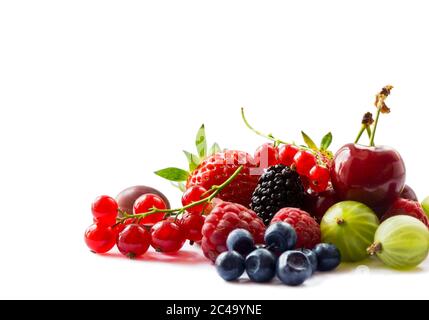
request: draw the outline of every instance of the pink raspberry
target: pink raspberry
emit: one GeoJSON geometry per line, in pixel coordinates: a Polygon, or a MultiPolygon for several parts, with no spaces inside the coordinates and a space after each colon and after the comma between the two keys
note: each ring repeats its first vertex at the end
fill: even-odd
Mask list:
{"type": "Polygon", "coordinates": [[[303,248],[312,249],[321,242],[321,232],[319,224],[310,216],[310,214],[302,210],[295,208],[284,208],[279,210],[273,218],[271,224],[278,222],[285,222],[290,224],[295,230],[297,234],[297,241],[296,248],[303,248]]]}
{"type": "Polygon", "coordinates": [[[253,236],[256,243],[263,243],[265,228],[263,221],[259,218],[255,212],[239,204],[228,202],[222,202],[217,204],[206,219],[202,231],[203,236],[202,243],[202,250],[207,258],[214,262],[220,253],[227,251],[226,242],[229,233],[234,230],[240,228],[248,230],[253,236]]]}

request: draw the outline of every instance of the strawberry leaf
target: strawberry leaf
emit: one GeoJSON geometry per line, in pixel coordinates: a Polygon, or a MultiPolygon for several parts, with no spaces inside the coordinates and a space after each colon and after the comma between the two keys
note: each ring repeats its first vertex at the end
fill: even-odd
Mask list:
{"type": "Polygon", "coordinates": [[[220,146],[216,143],[214,143],[210,149],[209,151],[209,155],[213,155],[219,152],[221,152],[221,150],[220,146]]]}
{"type": "Polygon", "coordinates": [[[187,158],[189,166],[189,170],[192,171],[193,171],[197,168],[200,163],[200,159],[198,156],[187,151],[183,151],[185,155],[187,158]]]}
{"type": "Polygon", "coordinates": [[[182,181],[186,181],[189,176],[188,172],[182,169],[171,167],[170,167],[155,172],[155,174],[161,177],[170,181],[180,182],[182,181]]]}
{"type": "Polygon", "coordinates": [[[322,139],[321,143],[320,148],[322,151],[328,150],[332,142],[333,138],[332,134],[330,131],[329,133],[325,135],[322,139]]]}
{"type": "Polygon", "coordinates": [[[195,142],[199,157],[204,159],[207,155],[207,143],[206,139],[204,123],[200,128],[197,133],[196,140],[195,142]]]}
{"type": "Polygon", "coordinates": [[[304,141],[309,148],[313,150],[318,150],[318,148],[314,141],[308,136],[305,132],[301,131],[302,136],[304,140],[304,141]]]}

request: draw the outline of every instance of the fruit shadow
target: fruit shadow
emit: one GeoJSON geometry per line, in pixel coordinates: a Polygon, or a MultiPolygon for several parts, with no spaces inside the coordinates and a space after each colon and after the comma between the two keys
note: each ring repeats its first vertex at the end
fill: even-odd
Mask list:
{"type": "MultiPolygon", "coordinates": [[[[133,259],[133,261],[140,262],[150,262],[167,263],[187,265],[205,264],[209,265],[210,263],[207,259],[196,252],[183,250],[182,251],[175,253],[168,254],[151,251],[147,252],[143,256],[133,259]]],[[[100,255],[106,258],[113,258],[128,259],[118,252],[109,253],[100,255]]]]}
{"type": "Polygon", "coordinates": [[[382,262],[375,258],[369,258],[363,261],[354,263],[350,262],[344,262],[333,272],[338,273],[344,273],[342,274],[351,273],[359,273],[363,274],[368,273],[372,270],[378,271],[387,270],[390,272],[400,273],[407,274],[416,274],[423,273],[424,269],[420,267],[417,267],[413,269],[403,270],[393,269],[386,266],[382,262]]]}
{"type": "MultiPolygon", "coordinates": [[[[275,286],[280,287],[285,287],[285,283],[284,285],[276,276],[272,281],[265,283],[256,283],[252,281],[249,278],[245,277],[247,278],[242,278],[236,281],[230,282],[230,284],[249,285],[256,286],[254,285],[260,286],[264,286],[271,287],[275,286]]],[[[305,282],[305,283],[299,286],[294,287],[290,287],[297,290],[306,288],[307,287],[311,287],[312,285],[307,282],[305,282]]]]}

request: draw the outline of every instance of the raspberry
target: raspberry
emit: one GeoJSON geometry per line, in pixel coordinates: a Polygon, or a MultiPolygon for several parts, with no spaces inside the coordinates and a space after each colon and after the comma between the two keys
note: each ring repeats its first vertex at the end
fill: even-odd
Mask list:
{"type": "Polygon", "coordinates": [[[320,227],[316,221],[306,212],[302,210],[295,208],[284,208],[277,212],[277,213],[272,220],[271,223],[272,224],[280,221],[289,223],[295,230],[297,234],[297,241],[296,248],[301,248],[312,249],[321,242],[321,232],[320,227]]]}
{"type": "Polygon", "coordinates": [[[228,202],[222,202],[217,205],[207,217],[202,230],[203,237],[202,242],[202,250],[207,258],[214,262],[220,253],[227,251],[226,241],[230,232],[236,229],[240,228],[248,230],[252,235],[256,243],[262,243],[263,241],[265,230],[265,226],[262,220],[251,210],[239,204],[228,202]]]}
{"type": "Polygon", "coordinates": [[[192,186],[200,186],[208,190],[214,185],[219,185],[226,181],[238,168],[241,164],[244,167],[238,176],[226,187],[222,191],[218,196],[221,200],[237,203],[246,206],[250,203],[253,191],[256,187],[260,174],[257,174],[257,168],[252,157],[245,152],[240,151],[228,150],[228,151],[217,153],[205,159],[190,175],[187,181],[186,189],[192,186]]]}
{"type": "Polygon", "coordinates": [[[394,216],[401,215],[405,215],[413,217],[421,221],[429,228],[429,220],[424,211],[422,207],[418,202],[406,199],[398,198],[393,204],[390,208],[383,216],[381,220],[382,221],[386,220],[394,216]]]}

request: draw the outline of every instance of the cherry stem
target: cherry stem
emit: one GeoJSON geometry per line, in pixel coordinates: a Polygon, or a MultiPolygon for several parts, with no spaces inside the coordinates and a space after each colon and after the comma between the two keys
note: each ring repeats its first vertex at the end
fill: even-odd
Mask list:
{"type": "Polygon", "coordinates": [[[361,138],[363,134],[364,131],[366,131],[369,139],[370,137],[371,139],[371,134],[372,134],[370,126],[369,126],[365,124],[363,124],[356,139],[354,143],[357,144],[361,138]]]}
{"type": "Polygon", "coordinates": [[[200,200],[191,203],[187,205],[180,208],[170,209],[159,209],[154,207],[149,211],[144,213],[136,214],[129,214],[122,210],[117,210],[124,216],[118,219],[118,223],[121,223],[128,219],[132,218],[137,219],[142,219],[150,215],[157,213],[164,213],[170,215],[176,213],[176,216],[184,212],[188,209],[202,204],[209,203],[227,186],[238,176],[243,169],[243,166],[240,166],[227,180],[220,185],[215,186],[211,189],[212,193],[208,196],[200,200]]]}
{"type": "Polygon", "coordinates": [[[357,138],[356,138],[354,143],[357,144],[359,141],[364,131],[366,130],[367,126],[364,124],[363,124],[358,134],[357,138]]]}
{"type": "Polygon", "coordinates": [[[381,112],[381,106],[377,106],[378,110],[377,111],[376,117],[373,130],[370,139],[370,146],[375,146],[374,140],[375,138],[376,131],[378,124],[381,112]]]}
{"type": "Polygon", "coordinates": [[[369,127],[371,126],[366,126],[366,130],[368,135],[368,138],[371,138],[372,132],[371,128],[369,127]]]}
{"type": "Polygon", "coordinates": [[[394,86],[388,85],[384,87],[383,87],[379,94],[377,94],[376,99],[375,105],[377,109],[377,112],[373,130],[371,135],[370,142],[370,146],[373,147],[375,146],[374,140],[379,120],[381,112],[382,113],[389,113],[390,109],[386,106],[385,101],[390,94],[390,93],[394,86]]]}

